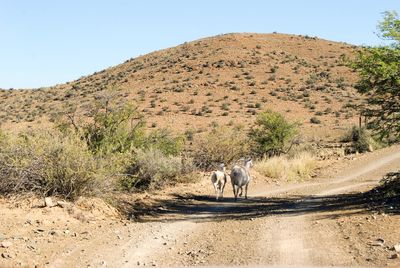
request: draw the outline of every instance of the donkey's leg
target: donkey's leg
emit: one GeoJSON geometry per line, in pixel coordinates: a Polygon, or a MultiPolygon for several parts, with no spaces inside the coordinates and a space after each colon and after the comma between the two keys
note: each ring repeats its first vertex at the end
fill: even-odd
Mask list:
{"type": "Polygon", "coordinates": [[[245,186],[245,199],[247,199],[247,195],[248,187],[249,183],[248,182],[245,186]]]}
{"type": "Polygon", "coordinates": [[[234,197],[235,201],[237,201],[237,198],[238,190],[234,184],[232,184],[234,197]]]}
{"type": "Polygon", "coordinates": [[[216,200],[218,200],[218,194],[219,196],[217,187],[216,183],[213,183],[213,184],[215,191],[216,196],[216,200]]]}
{"type": "Polygon", "coordinates": [[[221,190],[221,200],[223,198],[223,194],[226,183],[225,181],[222,185],[221,190]]]}

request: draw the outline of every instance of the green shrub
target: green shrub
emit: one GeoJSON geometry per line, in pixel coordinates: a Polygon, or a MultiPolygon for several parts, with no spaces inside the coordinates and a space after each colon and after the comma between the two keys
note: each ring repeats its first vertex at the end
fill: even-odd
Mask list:
{"type": "Polygon", "coordinates": [[[279,66],[274,66],[270,68],[270,72],[273,73],[274,73],[278,70],[279,66]]]}
{"type": "Polygon", "coordinates": [[[168,129],[158,129],[160,130],[155,130],[151,132],[142,139],[143,143],[136,146],[139,148],[155,148],[167,156],[171,155],[175,156],[179,155],[183,148],[184,142],[184,138],[179,136],[173,136],[168,129]]]}
{"type": "Polygon", "coordinates": [[[229,110],[229,104],[228,103],[224,103],[221,105],[221,109],[227,111],[229,110]]]}
{"type": "Polygon", "coordinates": [[[57,127],[65,133],[72,131],[81,136],[86,142],[90,150],[95,154],[104,155],[115,153],[121,153],[129,151],[141,145],[143,142],[145,134],[144,129],[145,123],[142,116],[135,107],[128,105],[120,107],[102,107],[100,106],[91,111],[91,120],[88,122],[79,124],[72,120],[63,122],[57,127]]]}
{"type": "Polygon", "coordinates": [[[187,129],[184,134],[185,137],[187,141],[193,141],[194,137],[195,131],[194,129],[187,129]]]}
{"type": "Polygon", "coordinates": [[[311,117],[310,119],[310,123],[315,124],[320,124],[321,122],[322,121],[318,118],[316,117],[311,117]]]}
{"type": "Polygon", "coordinates": [[[272,156],[281,154],[284,150],[286,145],[293,139],[297,132],[297,124],[290,123],[280,114],[271,110],[268,110],[258,115],[255,123],[249,132],[249,136],[252,142],[252,148],[255,153],[261,156],[266,155],[272,156]]]}

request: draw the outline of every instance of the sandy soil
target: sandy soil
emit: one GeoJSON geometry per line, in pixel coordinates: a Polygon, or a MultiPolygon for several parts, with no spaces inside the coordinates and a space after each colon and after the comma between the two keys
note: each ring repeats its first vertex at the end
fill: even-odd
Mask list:
{"type": "Polygon", "coordinates": [[[98,200],[94,204],[84,200],[66,207],[43,208],[10,200],[0,200],[0,242],[12,242],[8,247],[0,248],[0,267],[27,266],[32,267],[84,267],[183,266],[224,266],[247,265],[274,266],[347,266],[400,267],[400,259],[392,247],[400,242],[400,232],[396,231],[400,222],[400,215],[370,210],[369,205],[360,193],[376,185],[385,173],[400,169],[400,147],[397,146],[358,156],[354,159],[340,162],[325,170],[323,176],[304,182],[280,183],[268,183],[266,179],[257,175],[249,189],[249,200],[233,201],[230,184],[226,187],[225,198],[217,203],[212,195],[212,187],[207,177],[196,184],[174,187],[156,195],[145,195],[143,199],[148,206],[138,209],[138,204],[132,202],[132,220],[125,220],[112,208],[98,200]]]}

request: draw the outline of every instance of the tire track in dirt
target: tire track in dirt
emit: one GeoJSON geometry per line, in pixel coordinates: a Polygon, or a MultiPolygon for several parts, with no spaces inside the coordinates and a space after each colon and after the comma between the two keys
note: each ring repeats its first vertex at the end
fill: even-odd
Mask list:
{"type": "MultiPolygon", "coordinates": [[[[261,242],[259,255],[272,250],[272,264],[287,265],[322,265],[320,266],[333,265],[350,266],[357,265],[352,257],[336,242],[337,238],[336,234],[331,232],[336,226],[331,226],[331,230],[318,228],[315,223],[319,223],[316,219],[322,216],[315,213],[307,216],[307,212],[302,212],[296,215],[280,217],[278,220],[272,221],[272,228],[275,232],[265,232],[262,241],[267,244],[266,248],[261,242]],[[270,241],[275,241],[272,243],[267,243],[270,241]]],[[[300,201],[294,208],[295,210],[306,211],[313,208],[314,204],[319,201],[322,203],[326,197],[338,194],[345,194],[352,190],[360,190],[377,184],[384,174],[391,171],[396,168],[400,168],[400,152],[396,152],[372,162],[365,162],[366,166],[360,168],[347,170],[327,184],[321,189],[308,198],[300,201]]],[[[329,213],[318,213],[327,215],[329,213]]]]}
{"type": "MultiPolygon", "coordinates": [[[[346,170],[332,179],[328,178],[319,183],[307,183],[269,191],[261,191],[252,194],[252,197],[263,196],[273,196],[282,193],[293,192],[311,195],[307,198],[297,200],[295,204],[289,203],[280,208],[284,210],[290,210],[290,213],[282,211],[281,215],[268,217],[268,213],[260,219],[253,219],[239,223],[232,221],[226,223],[221,228],[220,223],[207,223],[207,230],[202,233],[212,237],[217,233],[209,230],[221,230],[219,235],[223,239],[214,239],[200,243],[202,235],[194,236],[191,242],[194,248],[211,248],[213,253],[202,261],[207,264],[212,265],[258,265],[262,264],[275,265],[314,265],[329,266],[333,265],[350,266],[357,265],[352,255],[348,253],[338,240],[338,228],[335,222],[329,220],[329,211],[309,212],[319,202],[322,207],[325,197],[337,194],[343,194],[355,189],[362,189],[376,184],[384,174],[392,170],[394,166],[400,169],[400,153],[395,152],[375,162],[371,161],[364,163],[368,168],[359,167],[346,170]],[[325,216],[327,220],[320,220],[325,216]]],[[[190,257],[181,262],[196,265],[190,257]]],[[[222,204],[227,210],[231,209],[230,204],[222,204]]]]}

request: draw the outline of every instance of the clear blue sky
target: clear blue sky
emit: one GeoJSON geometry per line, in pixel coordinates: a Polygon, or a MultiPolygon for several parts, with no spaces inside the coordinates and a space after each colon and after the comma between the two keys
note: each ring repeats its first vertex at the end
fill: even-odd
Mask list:
{"type": "Polygon", "coordinates": [[[96,0],[34,0],[0,0],[0,88],[29,88],[53,85],[66,82],[120,63],[129,58],[207,36],[233,32],[250,32],[269,33],[275,31],[282,33],[300,34],[320,37],[326,39],[356,44],[377,45],[383,43],[375,35],[377,21],[381,20],[383,11],[390,10],[400,11],[400,0],[280,0],[268,1],[244,0],[240,1],[230,0],[151,0],[133,1],[112,0],[106,1],[96,0]]]}

